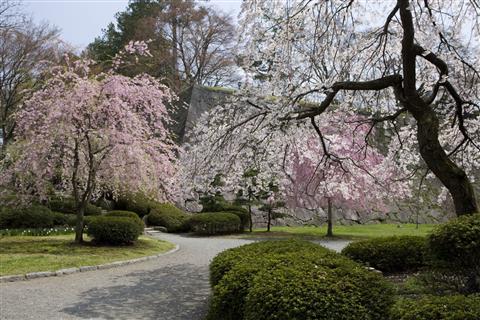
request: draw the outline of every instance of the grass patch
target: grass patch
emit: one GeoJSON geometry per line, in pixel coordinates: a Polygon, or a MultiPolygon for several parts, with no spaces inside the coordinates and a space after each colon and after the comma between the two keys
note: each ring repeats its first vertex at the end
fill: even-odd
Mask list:
{"type": "MultiPolygon", "coordinates": [[[[417,229],[415,224],[368,224],[364,225],[342,225],[334,226],[333,232],[334,234],[334,238],[341,239],[349,239],[353,240],[392,236],[402,236],[406,235],[413,236],[426,236],[431,232],[435,225],[431,224],[421,224],[417,229]]],[[[255,229],[253,233],[246,233],[242,235],[242,237],[251,238],[286,238],[290,237],[307,238],[326,238],[327,226],[314,227],[316,226],[299,226],[297,227],[272,227],[272,232],[266,232],[264,228],[260,229],[255,229]]]]}
{"type": "Polygon", "coordinates": [[[174,248],[174,244],[164,241],[142,236],[139,239],[134,245],[128,246],[104,246],[94,245],[88,242],[83,245],[73,244],[74,234],[69,235],[64,235],[43,237],[13,236],[0,237],[0,276],[15,274],[21,274],[40,271],[54,271],[59,269],[102,264],[115,261],[127,260],[162,253],[174,248]]]}

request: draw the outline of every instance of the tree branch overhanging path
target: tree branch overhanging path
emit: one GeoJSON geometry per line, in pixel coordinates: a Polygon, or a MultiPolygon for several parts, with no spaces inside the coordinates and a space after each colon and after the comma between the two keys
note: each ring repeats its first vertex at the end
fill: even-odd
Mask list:
{"type": "MultiPolygon", "coordinates": [[[[416,124],[416,136],[420,153],[428,168],[443,184],[451,194],[457,215],[476,213],[479,209],[471,181],[463,169],[450,157],[467,144],[480,152],[478,144],[470,135],[465,125],[465,120],[468,115],[464,108],[468,106],[479,106],[474,99],[464,98],[454,83],[449,80],[450,70],[449,64],[438,55],[423,47],[421,43],[423,39],[417,39],[418,13],[409,0],[398,0],[389,13],[375,40],[365,49],[379,50],[379,60],[384,59],[385,69],[380,71],[378,65],[362,67],[362,71],[370,67],[383,76],[373,80],[331,81],[329,86],[322,86],[292,95],[291,102],[293,106],[312,95],[323,96],[319,103],[313,106],[290,111],[281,119],[287,121],[305,119],[319,117],[341,99],[338,94],[357,94],[363,91],[376,91],[379,95],[386,90],[393,90],[396,108],[391,114],[370,119],[372,126],[387,121],[394,121],[404,112],[412,116],[416,124]],[[452,102],[454,113],[452,125],[457,127],[463,137],[460,142],[452,151],[447,153],[439,138],[441,132],[439,105],[445,101],[452,102]],[[401,33],[401,44],[398,56],[399,65],[396,69],[392,67],[393,62],[387,61],[389,57],[385,52],[389,34],[401,33]],[[425,93],[419,74],[426,68],[436,70],[437,76],[432,89],[425,93]],[[391,23],[395,20],[401,31],[391,29],[391,23]],[[419,68],[419,63],[426,63],[425,67],[419,68]]],[[[479,82],[478,72],[473,64],[466,61],[459,52],[462,51],[450,44],[442,32],[438,31],[439,41],[453,53],[461,66],[471,74],[468,79],[474,84],[479,82]]],[[[424,18],[430,17],[432,25],[437,26],[432,14],[431,1],[426,0],[417,2],[426,12],[424,18]]],[[[344,1],[343,7],[339,5],[331,15],[332,19],[342,11],[352,10],[353,1],[344,1]]],[[[294,17],[287,14],[285,25],[294,17]]],[[[471,5],[478,7],[478,3],[474,0],[471,5]]],[[[308,80],[302,79],[303,83],[308,80]]]]}

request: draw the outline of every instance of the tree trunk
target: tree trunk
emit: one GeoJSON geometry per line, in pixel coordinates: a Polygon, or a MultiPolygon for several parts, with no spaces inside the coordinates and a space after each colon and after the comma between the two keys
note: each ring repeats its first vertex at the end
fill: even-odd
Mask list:
{"type": "Polygon", "coordinates": [[[333,218],[332,207],[332,203],[330,198],[328,198],[328,202],[327,219],[327,232],[326,236],[329,237],[333,237],[333,218]]]}
{"type": "Polygon", "coordinates": [[[267,232],[270,232],[271,226],[271,209],[268,209],[267,214],[267,232]]]}
{"type": "Polygon", "coordinates": [[[251,208],[251,204],[248,205],[249,221],[249,232],[252,232],[253,230],[252,212],[251,208]]]}
{"type": "Polygon", "coordinates": [[[84,219],[84,214],[86,205],[82,203],[77,209],[77,219],[75,231],[75,243],[79,244],[83,243],[83,239],[84,219]]]}
{"type": "Polygon", "coordinates": [[[457,216],[475,213],[479,210],[472,185],[465,172],[452,161],[448,157],[438,140],[438,132],[439,126],[438,119],[434,111],[429,107],[424,113],[415,117],[417,121],[417,137],[419,144],[421,155],[428,167],[445,186],[449,191],[453,199],[457,216]]]}
{"type": "MultiPolygon", "coordinates": [[[[417,138],[419,145],[421,155],[428,167],[449,191],[453,199],[457,215],[471,214],[478,211],[478,206],[476,202],[474,191],[471,183],[464,171],[452,161],[449,158],[439,141],[439,123],[438,118],[430,102],[424,101],[420,96],[417,90],[416,59],[419,53],[419,49],[415,42],[415,32],[413,19],[409,0],[398,0],[403,32],[402,47],[403,81],[403,103],[406,108],[413,116],[417,123],[417,138]]],[[[431,61],[444,75],[448,75],[448,67],[444,62],[437,58],[428,57],[424,55],[425,59],[431,61]]],[[[455,96],[451,96],[456,100],[455,96]]]]}

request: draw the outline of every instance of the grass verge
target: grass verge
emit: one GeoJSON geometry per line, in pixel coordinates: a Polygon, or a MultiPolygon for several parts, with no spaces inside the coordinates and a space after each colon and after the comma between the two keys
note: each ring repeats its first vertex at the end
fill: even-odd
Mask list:
{"type": "Polygon", "coordinates": [[[31,237],[27,236],[5,236],[0,238],[0,276],[16,274],[23,274],[31,272],[50,271],[54,271],[59,269],[102,264],[117,261],[128,260],[145,256],[154,255],[168,251],[174,248],[174,244],[165,241],[154,239],[149,237],[141,236],[135,244],[130,246],[104,246],[94,245],[88,242],[83,245],[73,244],[74,234],[68,235],[31,237]]]}
{"type": "MultiPolygon", "coordinates": [[[[355,240],[391,236],[404,236],[402,235],[426,236],[431,232],[435,225],[431,224],[421,224],[417,229],[415,224],[369,224],[365,225],[339,225],[333,227],[334,238],[341,239],[355,240]]],[[[244,233],[239,237],[252,239],[257,238],[286,238],[291,237],[321,239],[326,237],[327,226],[314,227],[316,226],[300,226],[296,227],[272,227],[272,232],[266,232],[265,229],[254,229],[254,233],[244,233]]]]}

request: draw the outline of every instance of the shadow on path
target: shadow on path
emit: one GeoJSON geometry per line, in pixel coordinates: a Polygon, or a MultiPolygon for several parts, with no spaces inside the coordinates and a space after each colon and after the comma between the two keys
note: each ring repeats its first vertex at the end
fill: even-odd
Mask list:
{"type": "Polygon", "coordinates": [[[130,273],[121,277],[114,278],[111,286],[94,288],[82,293],[80,302],[65,308],[61,311],[76,317],[88,319],[94,318],[109,319],[127,319],[200,320],[205,317],[208,306],[208,298],[210,293],[207,267],[201,267],[191,264],[183,264],[170,267],[165,267],[149,272],[142,271],[130,273]],[[115,285],[116,280],[128,284],[115,285]]]}

